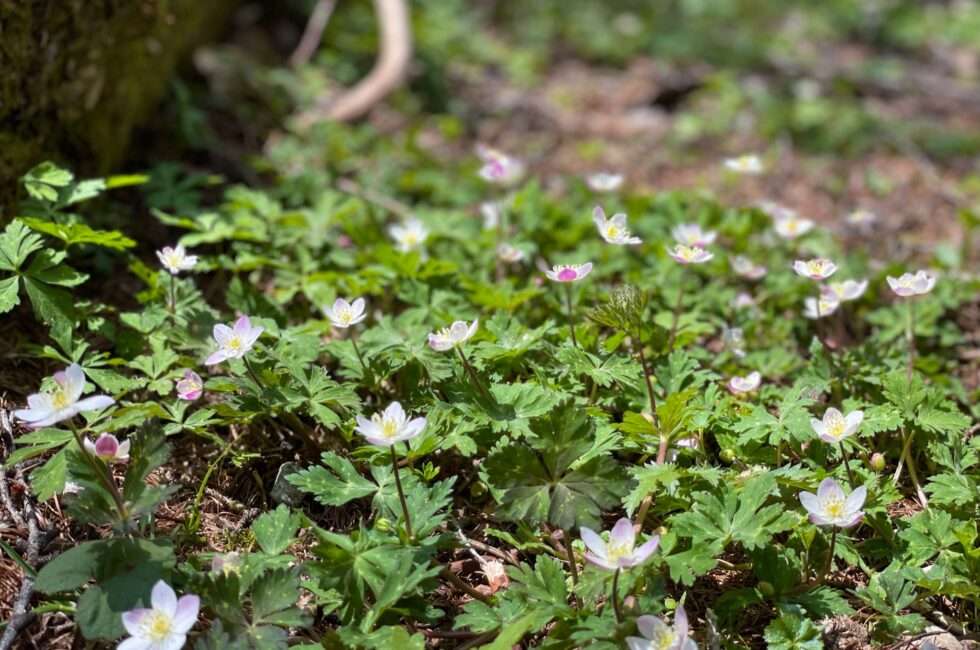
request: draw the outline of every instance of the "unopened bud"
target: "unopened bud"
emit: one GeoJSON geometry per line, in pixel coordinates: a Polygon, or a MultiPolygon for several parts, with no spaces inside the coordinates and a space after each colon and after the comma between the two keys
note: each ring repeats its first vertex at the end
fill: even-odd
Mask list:
{"type": "Polygon", "coordinates": [[[724,448],[720,453],[720,457],[722,461],[729,464],[733,462],[735,458],[735,451],[729,448],[724,448]]]}
{"type": "Polygon", "coordinates": [[[869,464],[872,470],[876,472],[880,472],[884,471],[886,464],[885,458],[883,454],[876,452],[870,457],[869,464]]]}
{"type": "Polygon", "coordinates": [[[376,518],[374,528],[382,532],[389,532],[393,530],[392,522],[388,519],[383,517],[376,518]]]}

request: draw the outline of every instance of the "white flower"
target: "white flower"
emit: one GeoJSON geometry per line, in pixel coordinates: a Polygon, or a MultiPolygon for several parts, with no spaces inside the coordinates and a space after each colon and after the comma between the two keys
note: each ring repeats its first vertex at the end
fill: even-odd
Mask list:
{"type": "Polygon", "coordinates": [[[478,143],[475,151],[483,164],[479,171],[479,175],[486,181],[507,186],[515,184],[523,177],[525,170],[524,164],[518,159],[493,148],[478,143]]]}
{"type": "Polygon", "coordinates": [[[774,218],[774,229],[779,236],[788,240],[792,240],[804,235],[814,228],[815,224],[812,220],[798,217],[795,213],[791,211],[790,215],[779,218],[774,218]]]}
{"type": "Polygon", "coordinates": [[[717,234],[715,231],[703,231],[701,227],[697,224],[681,224],[672,229],[672,235],[677,242],[686,246],[704,248],[711,244],[715,241],[717,234]]]}
{"type": "Polygon", "coordinates": [[[733,158],[725,159],[723,164],[729,170],[741,174],[757,175],[763,172],[763,164],[759,156],[752,154],[748,154],[733,158]]]}
{"type": "Polygon", "coordinates": [[[735,376],[731,377],[728,383],[729,389],[735,393],[745,393],[754,391],[761,385],[761,375],[759,371],[754,371],[746,376],[735,376]]]}
{"type": "Polygon", "coordinates": [[[357,423],[355,430],[363,436],[370,444],[386,447],[414,438],[421,433],[426,423],[426,419],[421,417],[408,421],[405,412],[398,401],[392,403],[381,413],[376,413],[369,420],[359,415],[356,419],[357,423]]]}
{"type": "Polygon", "coordinates": [[[151,593],[151,608],[138,608],[122,613],[122,623],[130,637],[126,639],[118,645],[118,650],[178,650],[184,646],[188,633],[197,621],[200,604],[199,597],[192,594],[184,595],[178,600],[173,589],[161,579],[154,586],[151,593]]]}
{"type": "Polygon", "coordinates": [[[837,443],[853,435],[858,429],[864,418],[863,410],[854,411],[844,416],[838,409],[831,407],[826,410],[821,421],[811,417],[811,426],[820,439],[828,443],[837,443]]]}
{"type": "Polygon", "coordinates": [[[603,209],[599,206],[595,206],[593,214],[593,219],[598,229],[600,235],[606,242],[616,245],[636,245],[642,243],[641,239],[632,235],[627,225],[627,216],[622,213],[614,214],[611,218],[607,219],[603,209]]]}
{"type": "Polygon", "coordinates": [[[800,502],[807,509],[811,521],[817,525],[847,528],[855,525],[862,519],[864,514],[861,509],[865,502],[867,491],[863,485],[855,489],[850,495],[846,497],[838,481],[828,477],[820,483],[817,494],[802,491],[799,495],[800,502]]]}
{"type": "Polygon", "coordinates": [[[425,242],[429,234],[428,230],[422,222],[415,218],[407,220],[400,224],[394,224],[389,227],[389,233],[396,243],[397,249],[402,252],[408,252],[416,249],[422,246],[425,242]]]}
{"type": "Polygon", "coordinates": [[[161,250],[157,251],[157,255],[161,263],[170,274],[176,275],[183,271],[192,269],[198,263],[198,257],[193,255],[188,255],[182,245],[178,245],[175,247],[165,247],[161,250]]]}
{"type": "Polygon", "coordinates": [[[576,265],[554,265],[551,270],[546,270],[545,274],[550,280],[558,282],[573,282],[584,278],[590,273],[593,267],[592,262],[576,265]]]}
{"type": "Polygon", "coordinates": [[[468,324],[464,321],[456,321],[450,326],[428,335],[428,344],[433,350],[440,351],[446,351],[458,347],[474,335],[478,328],[478,319],[472,322],[472,324],[468,324]]]}
{"type": "Polygon", "coordinates": [[[224,324],[216,324],[213,329],[213,337],[219,347],[205,361],[205,365],[215,365],[229,359],[242,358],[251,350],[257,340],[265,329],[259,326],[252,327],[248,316],[243,315],[230,327],[224,324]]]}
{"type": "Polygon", "coordinates": [[[673,249],[668,248],[668,253],[674,260],[683,265],[705,263],[713,258],[713,254],[697,246],[687,246],[683,244],[676,244],[673,249]]]}
{"type": "Polygon", "coordinates": [[[195,372],[186,368],[183,377],[176,382],[176,387],[178,398],[187,401],[195,401],[203,394],[203,382],[200,376],[195,372]]]}
{"type": "Polygon", "coordinates": [[[102,433],[94,442],[88,438],[83,441],[83,445],[86,450],[91,455],[99,458],[107,463],[120,462],[124,462],[129,459],[130,441],[128,440],[120,443],[114,435],[107,433],[102,433]]]}
{"type": "Polygon", "coordinates": [[[633,526],[629,519],[620,518],[610,532],[608,544],[597,533],[585,526],[580,529],[581,537],[588,550],[585,554],[585,559],[600,567],[612,570],[633,567],[644,563],[656,549],[660,540],[659,535],[654,535],[645,543],[639,547],[635,547],[635,534],[633,526]]]}
{"type": "Polygon", "coordinates": [[[823,280],[829,277],[835,273],[837,269],[836,264],[829,260],[824,258],[815,258],[807,261],[799,260],[794,261],[793,266],[794,271],[799,275],[814,280],[823,280]]]}
{"type": "Polygon", "coordinates": [[[868,280],[855,281],[851,279],[840,282],[833,282],[822,287],[822,293],[831,296],[840,302],[843,302],[855,300],[864,294],[868,286],[868,280]]]}
{"type": "Polygon", "coordinates": [[[722,340],[725,349],[730,350],[735,356],[740,358],[745,356],[745,341],[743,329],[738,327],[729,327],[726,325],[723,327],[722,340]]]}
{"type": "Polygon", "coordinates": [[[483,220],[483,228],[489,230],[496,229],[500,221],[503,208],[499,202],[485,202],[480,204],[480,210],[483,220]]]}
{"type": "Polygon", "coordinates": [[[688,637],[688,619],[683,606],[678,604],[674,617],[674,624],[672,628],[661,619],[650,615],[640,616],[636,621],[637,628],[642,637],[627,637],[626,641],[629,650],[697,650],[696,642],[688,637]]]}
{"type": "Polygon", "coordinates": [[[497,255],[500,260],[512,264],[522,262],[526,257],[525,252],[507,243],[502,243],[497,248],[497,255]]]}
{"type": "Polygon", "coordinates": [[[332,307],[328,306],[323,308],[323,312],[335,327],[345,329],[361,322],[366,318],[365,308],[366,304],[364,298],[357,298],[351,303],[346,300],[341,298],[337,298],[332,307]]]}
{"type": "Polygon", "coordinates": [[[56,385],[55,391],[30,394],[27,399],[28,408],[13,411],[16,418],[28,423],[29,428],[36,429],[46,427],[70,419],[81,412],[104,409],[114,404],[114,399],[105,395],[96,395],[80,400],[85,384],[85,376],[79,364],[72,364],[67,368],[54,374],[53,379],[56,385]]]}
{"type": "Polygon", "coordinates": [[[890,287],[895,294],[901,297],[906,297],[925,294],[929,292],[934,288],[937,278],[935,275],[924,270],[920,270],[914,274],[906,273],[897,278],[888,276],[887,281],[890,287]]]}
{"type": "Polygon", "coordinates": [[[732,256],[729,261],[734,272],[741,277],[751,280],[759,280],[767,274],[767,270],[765,266],[755,264],[753,261],[743,256],[732,256]]]}
{"type": "Polygon", "coordinates": [[[835,297],[827,295],[822,295],[818,298],[810,297],[804,299],[804,317],[808,319],[813,320],[826,317],[832,314],[838,309],[840,302],[835,297]]]}
{"type": "Polygon", "coordinates": [[[595,192],[613,192],[621,187],[623,180],[623,175],[605,172],[598,172],[588,175],[585,180],[588,187],[595,192]]]}
{"type": "Polygon", "coordinates": [[[873,225],[877,220],[877,215],[870,211],[865,209],[857,209],[849,214],[846,218],[847,224],[857,227],[864,227],[873,225]]]}
{"type": "Polygon", "coordinates": [[[225,554],[215,554],[212,559],[211,568],[212,573],[227,575],[236,574],[240,572],[242,564],[242,558],[239,552],[233,551],[225,554]]]}

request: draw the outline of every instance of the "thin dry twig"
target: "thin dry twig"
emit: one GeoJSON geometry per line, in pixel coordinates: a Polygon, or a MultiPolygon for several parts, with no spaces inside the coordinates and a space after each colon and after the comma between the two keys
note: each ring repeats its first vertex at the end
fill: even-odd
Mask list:
{"type": "Polygon", "coordinates": [[[294,68],[309,62],[315,53],[322,39],[323,34],[336,5],[336,0],[318,0],[312,12],[300,41],[289,59],[289,64],[294,68]]]}

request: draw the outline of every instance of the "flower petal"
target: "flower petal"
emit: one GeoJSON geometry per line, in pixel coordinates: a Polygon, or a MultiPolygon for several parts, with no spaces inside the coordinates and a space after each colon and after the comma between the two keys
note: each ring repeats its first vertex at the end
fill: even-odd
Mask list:
{"type": "Polygon", "coordinates": [[[155,644],[152,640],[141,637],[133,636],[124,640],[117,646],[117,650],[154,650],[153,645],[155,644]]]}
{"type": "Polygon", "coordinates": [[[583,542],[590,551],[599,556],[605,557],[607,550],[606,544],[596,532],[589,528],[585,527],[580,527],[580,536],[583,542]]]}
{"type": "Polygon", "coordinates": [[[111,397],[104,395],[95,395],[79,401],[73,407],[79,412],[99,410],[107,408],[115,403],[115,400],[111,397]]]}
{"type": "Polygon", "coordinates": [[[643,636],[650,640],[653,640],[662,635],[669,632],[669,626],[663,620],[658,617],[649,615],[645,615],[638,618],[636,622],[638,630],[643,636]]]}
{"type": "Polygon", "coordinates": [[[197,595],[189,594],[181,597],[177,602],[176,611],[173,620],[174,631],[180,634],[184,634],[192,628],[197,620],[200,604],[200,599],[197,595]]]}
{"type": "Polygon", "coordinates": [[[632,548],[635,543],[635,534],[632,522],[626,518],[620,518],[616,523],[610,533],[609,540],[609,544],[623,547],[632,548]]]}
{"type": "Polygon", "coordinates": [[[123,613],[121,616],[123,626],[130,635],[136,636],[139,632],[140,625],[144,617],[149,614],[152,610],[145,608],[138,608],[123,613]]]}
{"type": "Polygon", "coordinates": [[[152,589],[151,594],[151,604],[153,609],[163,613],[172,619],[176,613],[177,603],[177,598],[175,592],[167,583],[162,580],[158,580],[152,589]]]}
{"type": "Polygon", "coordinates": [[[65,381],[64,389],[66,394],[72,402],[76,401],[81,395],[84,389],[85,383],[85,376],[83,371],[78,364],[73,363],[64,371],[65,381]]]}
{"type": "Polygon", "coordinates": [[[644,563],[657,548],[660,541],[659,535],[655,535],[634,551],[633,556],[634,565],[638,565],[644,563]]]}

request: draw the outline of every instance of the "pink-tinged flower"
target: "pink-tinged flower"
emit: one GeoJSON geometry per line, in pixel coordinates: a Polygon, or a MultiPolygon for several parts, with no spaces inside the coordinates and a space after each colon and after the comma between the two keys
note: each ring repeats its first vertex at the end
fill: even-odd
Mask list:
{"type": "Polygon", "coordinates": [[[525,170],[523,162],[498,150],[478,143],[475,151],[483,164],[479,171],[480,177],[489,182],[507,186],[515,184],[523,177],[525,170]]]}
{"type": "Polygon", "coordinates": [[[857,281],[853,280],[846,280],[841,282],[835,282],[829,283],[821,288],[822,293],[832,297],[841,302],[852,301],[861,297],[865,292],[868,286],[868,280],[857,281]]]}
{"type": "Polygon", "coordinates": [[[237,574],[240,572],[242,564],[242,557],[237,551],[233,551],[223,554],[215,554],[212,559],[211,568],[211,572],[215,574],[221,574],[226,575],[237,574]]]}
{"type": "Polygon", "coordinates": [[[154,586],[151,593],[151,608],[137,608],[122,614],[122,623],[130,637],[118,644],[118,650],[178,650],[185,645],[188,633],[197,621],[200,604],[199,596],[191,594],[184,595],[178,600],[175,591],[161,579],[154,586]]]}
{"type": "Polygon", "coordinates": [[[129,460],[130,441],[127,440],[121,443],[114,435],[107,433],[102,433],[94,442],[88,438],[83,441],[83,445],[88,453],[99,458],[107,463],[124,462],[129,460]]]}
{"type": "Polygon", "coordinates": [[[250,351],[265,328],[258,326],[253,327],[248,316],[243,315],[236,320],[232,327],[222,324],[214,325],[213,336],[219,347],[206,359],[205,364],[209,366],[218,364],[229,359],[242,358],[250,351]]]}
{"type": "Polygon", "coordinates": [[[863,411],[858,410],[850,413],[845,416],[838,409],[831,407],[826,410],[821,421],[811,417],[811,426],[821,440],[831,444],[838,443],[856,433],[864,417],[863,411]]]}
{"type": "Polygon", "coordinates": [[[803,491],[799,495],[800,502],[808,512],[810,520],[815,524],[821,526],[832,526],[840,528],[848,528],[854,526],[862,519],[864,514],[861,509],[866,499],[867,491],[863,485],[855,489],[850,495],[846,495],[837,481],[828,477],[820,483],[817,494],[803,491]]]}
{"type": "Polygon", "coordinates": [[[808,319],[813,320],[826,317],[833,314],[837,310],[840,305],[840,301],[835,297],[824,294],[818,298],[810,297],[804,299],[804,317],[808,319]]]}
{"type": "Polygon", "coordinates": [[[520,263],[526,259],[526,252],[507,243],[502,243],[497,248],[497,256],[501,261],[512,264],[520,263]]]}
{"type": "Polygon", "coordinates": [[[673,228],[672,235],[677,242],[686,246],[705,248],[713,243],[718,235],[715,231],[705,231],[697,224],[680,224],[673,228]]]}
{"type": "Polygon", "coordinates": [[[200,376],[194,371],[186,368],[182,378],[176,382],[177,398],[187,401],[194,401],[201,397],[203,390],[203,382],[200,376]]]}
{"type": "Polygon", "coordinates": [[[176,275],[183,271],[192,269],[198,263],[198,257],[193,255],[188,255],[182,244],[175,247],[165,247],[156,253],[161,263],[170,274],[176,275]]]}
{"type": "Polygon", "coordinates": [[[743,256],[734,256],[729,259],[733,271],[741,277],[751,280],[757,280],[762,278],[767,274],[767,270],[765,266],[755,264],[752,260],[743,256]]]}
{"type": "Polygon", "coordinates": [[[728,383],[728,388],[734,393],[747,393],[755,390],[761,385],[761,375],[758,371],[754,371],[745,376],[735,376],[731,377],[728,383]]]}
{"type": "Polygon", "coordinates": [[[888,276],[887,281],[890,287],[895,294],[901,297],[906,297],[925,294],[929,292],[934,288],[937,278],[935,275],[924,270],[920,270],[914,274],[906,273],[897,278],[888,276]]]}
{"type": "Polygon", "coordinates": [[[586,184],[592,191],[601,193],[617,191],[623,183],[623,175],[605,172],[598,172],[586,176],[586,184]]]}
{"type": "Polygon", "coordinates": [[[857,209],[849,214],[846,218],[847,224],[852,226],[861,228],[873,225],[877,220],[877,215],[870,211],[865,209],[857,209]]]}
{"type": "Polygon", "coordinates": [[[478,319],[472,322],[472,324],[468,324],[464,321],[456,321],[450,326],[428,335],[428,344],[433,350],[440,351],[445,351],[456,348],[461,345],[475,334],[478,328],[478,319]]]}
{"type": "Polygon", "coordinates": [[[588,550],[584,555],[587,560],[600,567],[612,570],[637,566],[645,562],[656,549],[659,544],[660,539],[659,535],[654,535],[645,543],[639,547],[635,547],[636,538],[633,526],[629,519],[621,518],[610,531],[608,544],[597,533],[586,527],[581,527],[581,537],[588,550]]]}
{"type": "Polygon", "coordinates": [[[742,309],[754,307],[756,303],[752,295],[746,292],[739,292],[732,301],[732,306],[736,309],[742,309]]]}
{"type": "Polygon", "coordinates": [[[429,234],[428,230],[422,222],[417,219],[411,218],[400,224],[391,225],[388,230],[391,237],[395,240],[397,249],[402,252],[408,252],[420,248],[425,242],[429,234]]]}
{"type": "Polygon", "coordinates": [[[804,235],[809,232],[815,227],[815,223],[811,220],[798,217],[795,212],[787,216],[780,218],[774,218],[774,229],[779,236],[787,240],[793,240],[804,235]]]}
{"type": "Polygon", "coordinates": [[[545,274],[550,280],[558,282],[572,282],[580,280],[586,277],[591,271],[593,267],[592,262],[575,265],[554,265],[551,270],[546,270],[545,274]]]}
{"type": "Polygon", "coordinates": [[[357,425],[355,430],[363,436],[369,443],[379,446],[388,447],[396,443],[409,440],[419,435],[426,425],[426,418],[420,417],[408,421],[402,406],[397,401],[392,403],[381,413],[376,413],[369,420],[361,416],[356,416],[357,425]]]}
{"type": "Polygon", "coordinates": [[[595,206],[593,214],[593,219],[602,238],[608,243],[616,245],[636,245],[642,243],[641,239],[632,235],[627,225],[627,216],[623,213],[618,213],[607,219],[603,209],[599,206],[595,206]]]}
{"type": "Polygon", "coordinates": [[[705,263],[713,258],[713,254],[698,246],[687,246],[683,244],[676,244],[673,249],[668,248],[667,251],[671,258],[683,265],[705,263]]]}
{"type": "Polygon", "coordinates": [[[791,208],[772,201],[762,200],[757,203],[756,207],[765,214],[775,221],[797,216],[797,212],[791,208]]]}
{"type": "Polygon", "coordinates": [[[764,171],[764,167],[761,158],[754,154],[748,154],[733,158],[725,159],[723,163],[726,169],[739,174],[758,175],[764,171]]]}
{"type": "Polygon", "coordinates": [[[81,412],[105,409],[115,403],[114,399],[105,395],[96,395],[80,400],[85,384],[85,376],[80,366],[73,363],[63,371],[56,372],[52,377],[56,385],[54,391],[32,394],[27,397],[28,408],[14,411],[15,417],[27,423],[30,428],[37,429],[53,425],[59,422],[70,419],[81,412]]]}
{"type": "Polygon", "coordinates": [[[357,298],[351,303],[342,298],[337,298],[332,307],[328,306],[324,307],[322,311],[336,328],[346,329],[363,321],[366,317],[365,309],[366,305],[364,298],[357,298]]]}
{"type": "Polygon", "coordinates": [[[682,605],[678,605],[674,617],[674,624],[672,628],[661,619],[650,615],[640,616],[636,621],[637,628],[642,637],[635,637],[631,636],[626,639],[629,650],[697,650],[697,646],[693,639],[689,638],[688,618],[682,605]]]}
{"type": "Polygon", "coordinates": [[[793,266],[794,271],[799,275],[814,280],[823,280],[829,277],[835,273],[837,269],[836,264],[830,260],[823,258],[816,258],[805,261],[801,260],[794,261],[793,266]]]}

